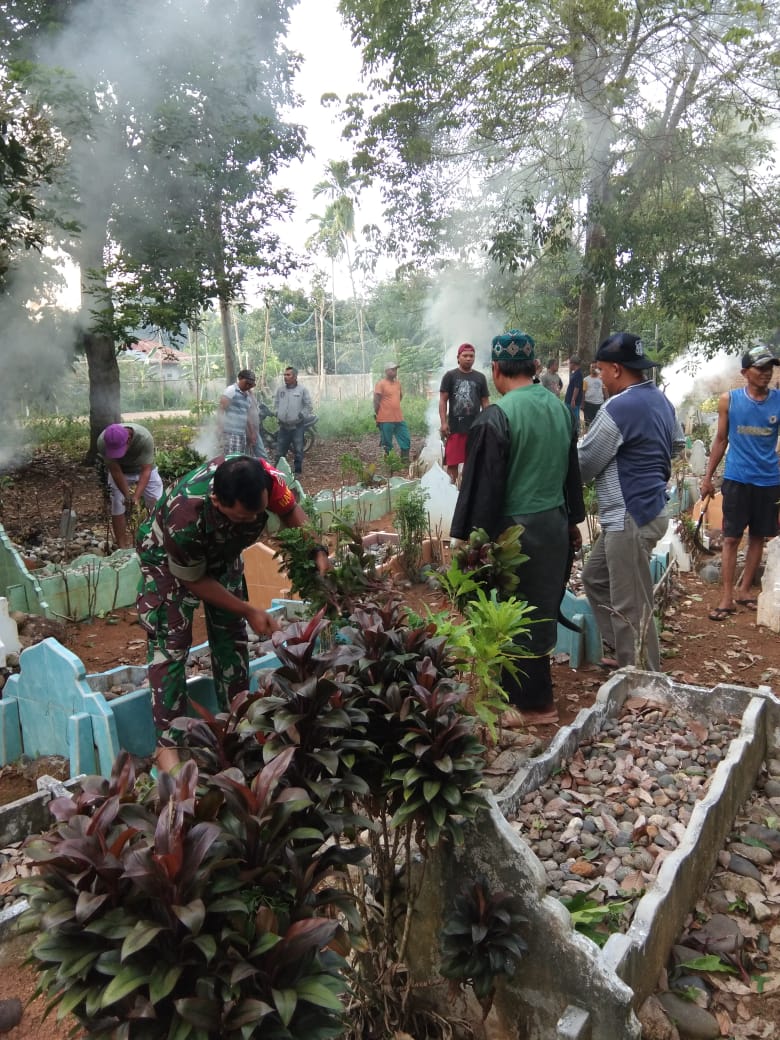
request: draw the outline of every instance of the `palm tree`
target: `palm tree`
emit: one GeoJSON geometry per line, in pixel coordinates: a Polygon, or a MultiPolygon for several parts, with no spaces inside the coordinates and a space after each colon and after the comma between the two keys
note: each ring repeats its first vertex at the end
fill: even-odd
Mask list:
{"type": "Polygon", "coordinates": [[[323,215],[311,218],[319,221],[319,230],[315,238],[322,245],[331,261],[333,301],[334,366],[335,362],[335,262],[342,257],[346,259],[350,279],[352,295],[361,348],[361,372],[365,372],[365,345],[362,308],[359,303],[354,278],[354,266],[349,243],[355,239],[355,203],[362,178],[358,175],[351,173],[349,160],[332,160],[328,163],[325,179],[317,183],[313,190],[314,197],[326,196],[330,199],[323,215]]]}

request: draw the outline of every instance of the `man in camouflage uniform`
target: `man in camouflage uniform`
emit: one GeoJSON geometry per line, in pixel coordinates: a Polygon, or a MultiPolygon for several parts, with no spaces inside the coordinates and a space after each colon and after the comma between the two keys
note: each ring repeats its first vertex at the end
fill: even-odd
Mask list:
{"type": "MultiPolygon", "coordinates": [[[[140,623],[148,635],[148,674],[153,693],[154,724],[161,732],[186,710],[186,661],[191,647],[193,614],[200,600],[204,603],[214,682],[220,707],[226,708],[231,698],[248,687],[248,647],[246,623],[259,635],[268,635],[279,626],[265,611],[247,603],[241,551],[258,540],[265,527],[269,510],[287,527],[305,526],[308,519],[279,473],[264,461],[245,456],[217,457],[188,473],[159,500],[148,520],[140,528],[137,545],[141,567],[141,585],[137,602],[140,623]]],[[[165,753],[157,752],[160,768],[171,768],[177,757],[169,747],[165,753]]],[[[318,546],[317,565],[323,572],[327,566],[327,551],[318,546]]]]}

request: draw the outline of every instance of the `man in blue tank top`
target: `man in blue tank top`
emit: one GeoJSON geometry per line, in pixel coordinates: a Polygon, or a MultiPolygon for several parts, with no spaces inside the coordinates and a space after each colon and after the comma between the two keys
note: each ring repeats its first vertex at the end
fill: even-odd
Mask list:
{"type": "Polygon", "coordinates": [[[763,554],[764,540],[778,534],[778,502],[780,498],[780,464],[777,453],[778,435],[780,428],[780,390],[770,388],[770,381],[780,361],[766,345],[756,345],[742,356],[742,372],[746,386],[726,392],[719,397],[718,424],[701,490],[702,497],[714,494],[713,476],[722,458],[726,455],[722,489],[723,505],[722,589],[718,606],[709,612],[709,619],[721,622],[735,612],[738,605],[755,611],[757,602],[751,591],[754,579],[763,554]],[[748,531],[748,544],[744,568],[739,586],[735,591],[737,551],[746,527],[748,531]]]}

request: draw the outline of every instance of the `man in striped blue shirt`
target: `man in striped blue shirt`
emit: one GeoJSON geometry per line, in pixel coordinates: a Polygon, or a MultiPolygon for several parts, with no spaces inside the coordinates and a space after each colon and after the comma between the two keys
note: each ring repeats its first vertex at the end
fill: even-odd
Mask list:
{"type": "Polygon", "coordinates": [[[258,421],[255,399],[252,392],[256,382],[255,373],[247,368],[239,372],[235,383],[227,387],[220,398],[217,416],[217,426],[222,455],[239,454],[248,454],[250,447],[256,442],[258,421]]]}
{"type": "Polygon", "coordinates": [[[658,671],[660,667],[660,649],[653,617],[653,590],[649,562],[652,549],[667,529],[667,486],[671,473],[671,457],[683,447],[673,406],[644,373],[657,365],[645,356],[640,337],[624,332],[611,335],[599,347],[595,360],[609,398],[599,410],[587,434],[578,446],[581,476],[585,483],[595,478],[601,530],[583,571],[584,590],[593,609],[604,643],[614,648],[617,667],[637,664],[658,671]]]}

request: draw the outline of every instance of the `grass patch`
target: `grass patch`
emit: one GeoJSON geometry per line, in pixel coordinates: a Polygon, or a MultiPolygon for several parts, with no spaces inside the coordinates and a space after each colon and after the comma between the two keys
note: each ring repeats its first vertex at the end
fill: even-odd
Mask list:
{"type": "MultiPolygon", "coordinates": [[[[318,417],[317,434],[319,438],[326,440],[342,437],[357,438],[376,432],[372,401],[368,399],[351,399],[343,401],[322,401],[317,411],[318,417]]],[[[423,396],[405,396],[402,403],[403,413],[412,435],[421,436],[427,434],[426,413],[429,401],[423,396]]]]}

